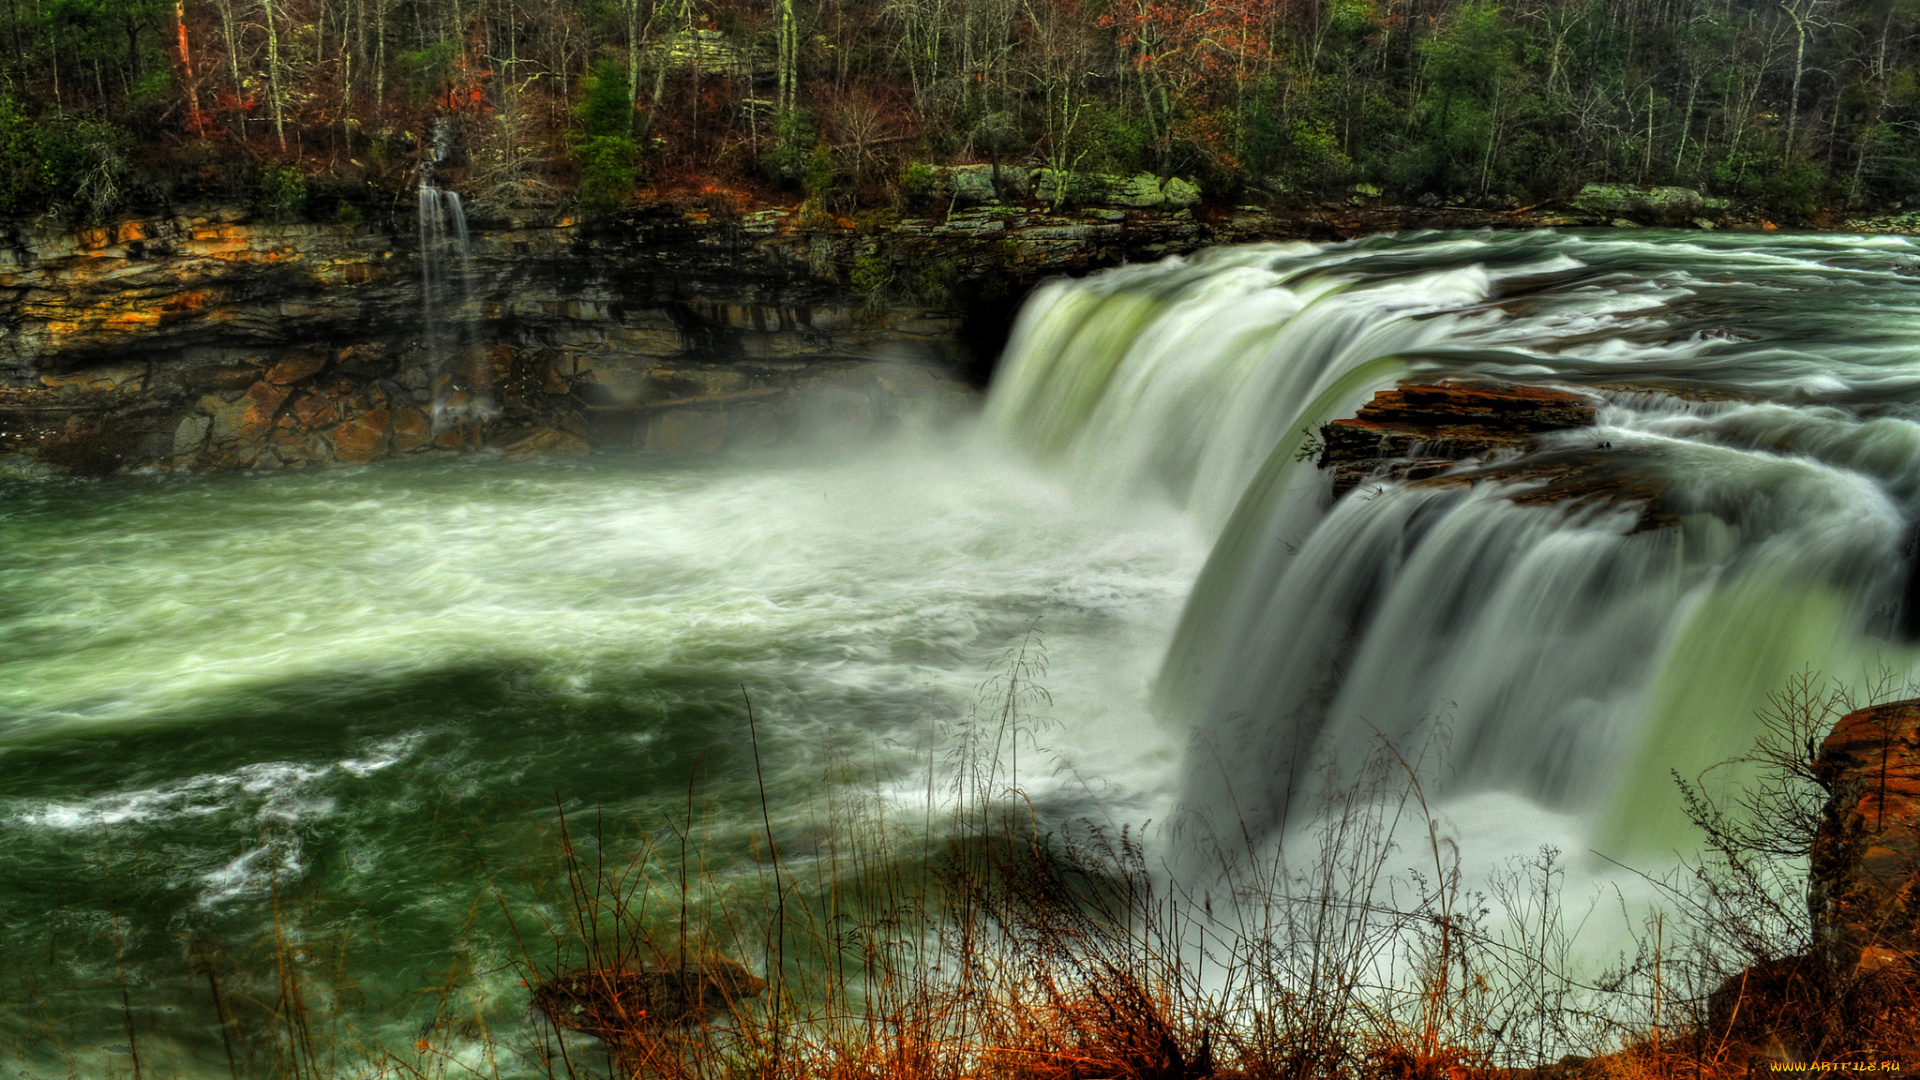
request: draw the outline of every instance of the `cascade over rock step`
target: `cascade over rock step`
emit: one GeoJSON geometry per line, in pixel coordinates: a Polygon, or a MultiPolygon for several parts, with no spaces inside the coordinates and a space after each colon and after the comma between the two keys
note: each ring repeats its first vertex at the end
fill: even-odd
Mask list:
{"type": "Polygon", "coordinates": [[[1564,389],[1484,381],[1448,380],[1430,384],[1410,383],[1379,392],[1353,416],[1322,425],[1317,465],[1330,473],[1336,499],[1369,483],[1401,482],[1443,485],[1507,482],[1527,485],[1512,499],[1525,504],[1637,505],[1642,517],[1635,531],[1672,525],[1678,518],[1661,505],[1662,486],[1657,478],[1633,468],[1632,453],[1599,443],[1584,447],[1544,436],[1595,425],[1599,401],[1595,397],[1564,389]]]}

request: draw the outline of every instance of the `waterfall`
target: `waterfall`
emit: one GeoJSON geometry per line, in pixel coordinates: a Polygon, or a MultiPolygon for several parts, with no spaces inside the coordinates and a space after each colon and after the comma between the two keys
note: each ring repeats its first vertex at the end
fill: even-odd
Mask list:
{"type": "Polygon", "coordinates": [[[422,336],[431,383],[433,429],[437,433],[489,419],[495,412],[480,372],[472,370],[471,250],[463,205],[459,193],[434,187],[435,166],[446,157],[450,146],[449,128],[437,123],[430,157],[422,164],[417,206],[422,287],[422,336]]]}
{"type": "Polygon", "coordinates": [[[1920,521],[1920,297],[1915,247],[1903,239],[1531,233],[1389,237],[1335,245],[1271,245],[1226,249],[1041,288],[1022,313],[989,404],[989,418],[1009,436],[1100,490],[1169,499],[1186,508],[1215,538],[1157,679],[1158,710],[1193,734],[1182,789],[1188,821],[1238,834],[1277,835],[1315,778],[1348,767],[1381,739],[1408,749],[1437,734],[1446,747],[1445,792],[1508,791],[1593,823],[1597,845],[1671,848],[1684,826],[1671,771],[1690,778],[1749,749],[1766,695],[1804,667],[1857,684],[1910,675],[1920,657],[1902,636],[1915,521],[1920,521]],[[1599,400],[1598,426],[1549,435],[1537,454],[1593,453],[1659,492],[1665,527],[1645,528],[1638,509],[1603,497],[1556,502],[1515,498],[1541,486],[1520,468],[1478,483],[1380,481],[1338,498],[1312,460],[1317,428],[1398,382],[1493,378],[1576,390],[1599,400]]]}

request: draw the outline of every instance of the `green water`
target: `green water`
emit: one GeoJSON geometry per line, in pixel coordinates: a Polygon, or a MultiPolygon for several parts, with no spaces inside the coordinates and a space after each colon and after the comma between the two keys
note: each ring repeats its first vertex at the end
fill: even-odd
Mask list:
{"type": "MultiPolygon", "coordinates": [[[[1184,519],[1161,507],[1073,495],[961,428],[846,449],[788,450],[759,457],[594,456],[563,462],[460,461],[254,478],[36,483],[0,487],[0,973],[0,1052],[33,1075],[128,1073],[135,1048],[148,1075],[228,1075],[223,1025],[275,1012],[277,927],[338,1070],[349,1075],[371,1047],[404,1048],[449,1007],[510,1035],[530,1027],[515,960],[552,961],[550,944],[513,937],[557,916],[559,811],[621,858],[689,811],[709,877],[752,872],[761,814],[745,702],[751,698],[777,842],[804,858],[821,800],[849,775],[868,798],[909,806],[1005,651],[1033,634],[1047,652],[1055,704],[1034,720],[1058,770],[1022,781],[1051,812],[1150,816],[1165,803],[1180,739],[1146,717],[1147,683],[1204,550],[1184,519]]],[[[243,1032],[242,1073],[271,1069],[272,1033],[243,1032]]]]}

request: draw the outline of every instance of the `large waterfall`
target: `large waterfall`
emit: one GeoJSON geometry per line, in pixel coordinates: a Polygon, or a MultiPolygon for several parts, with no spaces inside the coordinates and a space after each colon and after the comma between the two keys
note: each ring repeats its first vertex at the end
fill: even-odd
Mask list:
{"type": "Polygon", "coordinates": [[[1500,789],[1598,824],[1592,840],[1616,852],[1680,844],[1673,770],[1690,779],[1751,747],[1755,710],[1797,670],[1855,683],[1909,674],[1916,655],[1904,639],[1913,522],[1920,518],[1920,286],[1915,247],[1901,239],[1536,234],[1418,236],[1221,250],[1042,288],[1023,312],[990,405],[991,419],[1009,435],[1103,490],[1161,494],[1188,508],[1213,536],[1213,551],[1190,597],[1156,684],[1159,711],[1195,734],[1181,782],[1183,810],[1202,824],[1266,836],[1282,828],[1318,770],[1343,768],[1382,739],[1407,748],[1434,736],[1446,744],[1446,786],[1454,795],[1500,789]],[[1667,527],[1644,527],[1638,511],[1608,498],[1528,505],[1513,500],[1538,482],[1372,483],[1337,500],[1312,460],[1317,428],[1399,381],[1488,378],[1578,389],[1601,400],[1597,426],[1559,433],[1536,453],[1595,451],[1659,496],[1667,527]]]}

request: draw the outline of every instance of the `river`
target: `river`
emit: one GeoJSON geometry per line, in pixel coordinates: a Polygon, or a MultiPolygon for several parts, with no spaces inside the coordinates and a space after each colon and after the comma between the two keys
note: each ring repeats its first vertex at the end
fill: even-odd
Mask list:
{"type": "MultiPolygon", "coordinates": [[[[1751,744],[1755,710],[1795,671],[1814,670],[1860,686],[1915,670],[1908,592],[1920,484],[1920,249],[1900,238],[1614,232],[1421,235],[1227,249],[1045,286],[1026,305],[981,415],[866,437],[715,456],[611,453],[558,462],[443,461],[271,476],[12,482],[0,486],[0,1049],[45,1072],[126,1070],[137,1039],[146,1068],[226,1076],[219,992],[268,1000],[276,954],[308,968],[314,1008],[363,1044],[405,1045],[454,995],[503,1026],[524,1021],[515,925],[553,918],[559,823],[623,853],[685,821],[714,854],[748,852],[766,824],[790,851],[818,843],[821,808],[840,789],[909,812],[1010,655],[1045,656],[1044,698],[1029,699],[1020,783],[1045,819],[1233,827],[1261,844],[1283,842],[1307,768],[1444,735],[1433,798],[1471,873],[1549,842],[1582,853],[1583,885],[1622,875],[1610,858],[1665,868],[1690,842],[1669,770],[1692,776],[1751,744]],[[1518,506],[1524,482],[1378,485],[1333,503],[1309,453],[1315,428],[1401,380],[1478,376],[1577,389],[1600,400],[1599,426],[1559,435],[1657,482],[1674,523],[1648,530],[1617,505],[1518,506]]],[[[1194,849],[1152,832],[1176,869],[1194,849]]]]}

